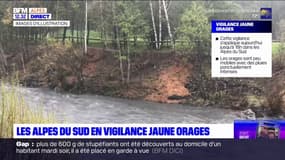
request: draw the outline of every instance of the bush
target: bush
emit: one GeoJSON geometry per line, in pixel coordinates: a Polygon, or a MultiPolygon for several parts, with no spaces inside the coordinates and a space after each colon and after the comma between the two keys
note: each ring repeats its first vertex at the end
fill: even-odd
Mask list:
{"type": "Polygon", "coordinates": [[[283,99],[284,94],[280,94],[276,93],[275,95],[274,93],[272,94],[273,93],[269,94],[268,93],[267,98],[269,105],[269,111],[270,115],[279,115],[283,113],[284,113],[282,105],[283,99]]]}
{"type": "Polygon", "coordinates": [[[285,91],[284,84],[285,80],[283,77],[285,71],[283,71],[278,74],[273,76],[273,77],[268,83],[267,81],[266,92],[266,96],[268,103],[268,108],[271,114],[274,115],[279,115],[285,113],[285,105],[284,101],[285,91]]]}
{"type": "Polygon", "coordinates": [[[273,57],[273,74],[277,72],[285,69],[285,56],[284,52],[285,48],[283,49],[280,48],[282,47],[279,48],[280,52],[279,50],[277,55],[276,53],[273,57]]]}
{"type": "Polygon", "coordinates": [[[0,138],[11,138],[13,135],[13,124],[35,123],[51,123],[55,122],[54,116],[49,114],[45,115],[42,110],[37,110],[29,108],[29,107],[25,101],[24,98],[18,90],[19,85],[17,84],[19,83],[14,82],[10,85],[5,85],[4,82],[1,82],[0,95],[0,138]]]}
{"type": "MultiPolygon", "coordinates": [[[[39,56],[30,64],[31,73],[37,75],[34,77],[39,77],[40,81],[45,85],[50,88],[56,89],[57,88],[67,90],[67,91],[76,90],[76,87],[79,86],[79,83],[82,78],[82,68],[85,61],[84,57],[81,50],[67,45],[63,45],[59,43],[50,44],[38,50],[43,53],[39,56]],[[72,77],[74,79],[74,84],[70,84],[66,83],[68,77],[72,77]]],[[[24,79],[29,81],[29,78],[24,79]]]]}

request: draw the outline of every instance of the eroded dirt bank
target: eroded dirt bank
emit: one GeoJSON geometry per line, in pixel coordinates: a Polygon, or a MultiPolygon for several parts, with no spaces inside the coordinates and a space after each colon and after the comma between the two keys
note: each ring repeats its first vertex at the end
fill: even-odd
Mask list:
{"type": "MultiPolygon", "coordinates": [[[[25,85],[35,87],[45,87],[53,89],[60,92],[88,93],[133,99],[138,99],[166,103],[182,103],[191,104],[197,106],[217,106],[227,108],[242,110],[250,108],[260,116],[265,112],[276,114],[281,113],[285,111],[284,81],[285,73],[284,68],[273,66],[273,78],[269,79],[212,79],[210,73],[210,56],[206,56],[202,57],[196,54],[182,54],[178,52],[166,51],[140,51],[140,53],[135,53],[131,58],[131,63],[130,84],[122,83],[118,53],[116,50],[96,48],[88,48],[88,55],[82,56],[81,51],[73,48],[67,48],[60,45],[56,46],[30,48],[31,56],[36,57],[31,61],[25,63],[25,70],[20,69],[20,78],[25,85]]],[[[125,62],[123,66],[125,77],[126,77],[127,66],[125,62]]],[[[17,56],[11,57],[10,61],[17,61],[17,56]]]]}

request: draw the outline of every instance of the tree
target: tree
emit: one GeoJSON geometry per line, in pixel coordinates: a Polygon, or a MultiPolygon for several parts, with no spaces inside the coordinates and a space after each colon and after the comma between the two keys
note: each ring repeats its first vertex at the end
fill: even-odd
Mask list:
{"type": "Polygon", "coordinates": [[[119,25],[124,36],[125,47],[125,52],[127,52],[126,58],[127,60],[127,83],[131,82],[130,81],[131,63],[129,39],[135,35],[143,35],[147,33],[148,32],[148,28],[145,20],[143,15],[136,2],[132,2],[126,1],[128,2],[123,2],[119,3],[121,11],[118,18],[119,20],[119,25]]]}
{"type": "Polygon", "coordinates": [[[87,8],[88,4],[88,2],[89,1],[85,0],[85,24],[84,39],[84,53],[86,56],[87,52],[87,38],[88,24],[88,6],[87,8]]]}
{"type": "Polygon", "coordinates": [[[167,24],[168,32],[169,36],[172,46],[173,50],[174,49],[174,45],[173,38],[171,31],[170,23],[169,20],[168,13],[166,5],[165,0],[162,0],[163,8],[164,8],[165,16],[167,24]]]}
{"type": "Polygon", "coordinates": [[[188,42],[187,46],[182,46],[195,52],[201,53],[205,53],[205,51],[208,51],[210,47],[210,27],[204,6],[201,3],[197,2],[193,2],[190,8],[191,9],[186,10],[182,16],[180,25],[178,29],[180,39],[188,42]]]}
{"type": "MultiPolygon", "coordinates": [[[[153,10],[153,6],[151,0],[149,2],[151,13],[153,27],[153,31],[155,39],[155,46],[157,50],[159,48],[158,44],[157,35],[155,22],[153,10]]],[[[161,26],[160,27],[160,36],[161,34],[161,26]]],[[[161,41],[161,40],[162,39],[158,40],[161,41]]],[[[161,25],[161,23],[159,24],[161,25]]],[[[160,1],[159,2],[160,4],[160,1]]],[[[161,16],[160,17],[161,19],[161,16]]]]}
{"type": "Polygon", "coordinates": [[[162,10],[161,5],[161,0],[158,1],[159,5],[159,48],[161,48],[161,44],[163,43],[161,43],[162,39],[162,21],[161,8],[162,10]]]}
{"type": "Polygon", "coordinates": [[[119,55],[118,54],[119,58],[119,62],[121,75],[122,84],[123,83],[125,82],[124,73],[123,63],[122,59],[122,55],[120,41],[119,31],[118,26],[119,28],[118,23],[118,19],[117,21],[118,17],[116,16],[117,14],[115,13],[117,13],[115,8],[116,2],[113,2],[112,0],[112,6],[113,22],[114,26],[115,30],[114,28],[115,32],[114,30],[115,35],[114,38],[115,36],[118,51],[119,55]]]}
{"type": "Polygon", "coordinates": [[[104,49],[105,47],[106,49],[107,45],[106,37],[107,39],[105,29],[105,24],[103,12],[103,2],[104,1],[100,0],[100,12],[101,26],[101,35],[104,37],[102,37],[104,45],[104,49]]]}

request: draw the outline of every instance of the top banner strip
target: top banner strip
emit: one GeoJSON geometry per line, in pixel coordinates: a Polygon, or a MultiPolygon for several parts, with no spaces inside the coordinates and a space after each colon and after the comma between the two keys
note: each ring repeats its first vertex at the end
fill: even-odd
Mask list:
{"type": "MultiPolygon", "coordinates": [[[[85,2],[86,0],[48,0],[49,1],[80,1],[85,2]]],[[[104,1],[134,1],[132,0],[101,0],[104,1]]],[[[237,1],[235,0],[210,0],[213,1],[237,1]]],[[[268,0],[259,0],[260,2],[264,1],[265,2],[270,1],[268,0]]],[[[207,1],[205,0],[190,0],[193,1],[207,1]]],[[[28,0],[31,1],[44,1],[42,0],[28,0]]],[[[241,1],[254,1],[252,0],[238,0],[241,1]]],[[[0,0],[1,1],[14,1],[12,0],[0,0]]],[[[97,0],[88,0],[86,1],[99,1],[97,0]]],[[[271,1],[280,1],[282,0],[269,0],[271,1]]],[[[139,0],[142,1],[150,1],[148,0],[139,0]]],[[[160,1],[158,0],[151,0],[154,1],[160,1]]],[[[183,0],[181,1],[185,1],[187,0],[183,0]]]]}

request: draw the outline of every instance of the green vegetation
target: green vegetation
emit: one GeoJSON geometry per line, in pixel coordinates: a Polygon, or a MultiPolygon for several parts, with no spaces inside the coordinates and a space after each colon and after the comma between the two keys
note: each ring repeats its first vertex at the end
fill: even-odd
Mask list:
{"type": "Polygon", "coordinates": [[[285,48],[285,44],[282,42],[276,42],[272,44],[272,51],[273,65],[276,67],[274,67],[276,71],[281,71],[279,70],[285,69],[285,51],[284,53],[285,48]]]}
{"type": "Polygon", "coordinates": [[[13,124],[35,123],[54,123],[55,121],[53,115],[46,115],[40,110],[30,108],[27,103],[26,103],[24,98],[18,90],[19,88],[18,83],[13,82],[11,85],[5,85],[3,81],[1,84],[0,92],[0,137],[3,138],[11,138],[13,135],[13,124]]]}
{"type": "Polygon", "coordinates": [[[273,42],[275,43],[272,43],[272,52],[273,56],[277,54],[280,54],[281,47],[281,43],[277,42],[273,42]]]}
{"type": "Polygon", "coordinates": [[[187,41],[188,42],[180,47],[184,48],[189,49],[192,51],[200,53],[202,52],[208,51],[210,44],[210,27],[204,6],[199,3],[195,2],[194,1],[189,10],[188,10],[182,15],[181,20],[181,24],[179,28],[178,27],[179,37],[183,40],[187,41]]]}

